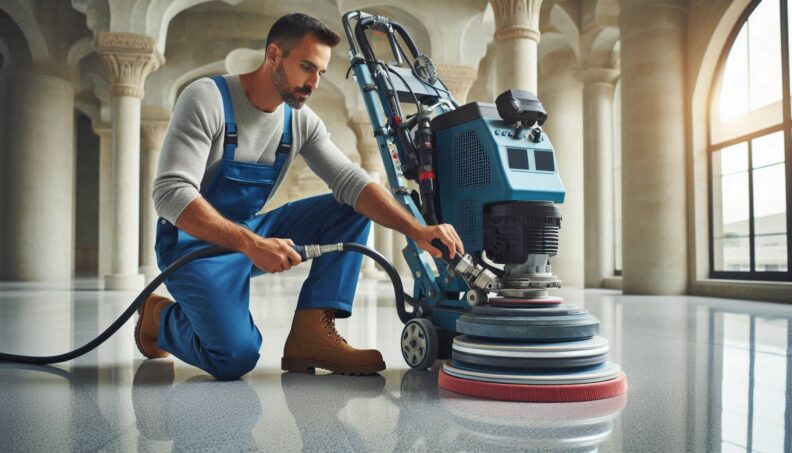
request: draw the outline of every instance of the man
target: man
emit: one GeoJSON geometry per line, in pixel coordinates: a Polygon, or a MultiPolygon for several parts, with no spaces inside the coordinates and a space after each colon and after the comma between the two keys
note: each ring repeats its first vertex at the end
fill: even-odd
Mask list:
{"type": "MultiPolygon", "coordinates": [[[[214,243],[236,252],[195,260],[174,273],[165,283],[177,303],[155,294],[141,306],[134,336],[139,349],[147,358],[163,357],[171,353],[221,379],[236,379],[255,368],[262,340],[249,312],[249,278],[264,272],[282,272],[300,263],[300,256],[290,247],[294,244],[366,243],[370,224],[368,219],[412,237],[420,247],[438,257],[441,253],[429,243],[439,237],[453,255],[464,250],[460,239],[451,225],[422,226],[396,203],[390,194],[332,144],[322,120],[304,105],[330,64],[331,48],[340,42],[339,36],[316,19],[302,14],[291,14],[278,19],[267,36],[265,61],[255,72],[197,80],[186,87],[178,100],[162,148],[152,196],[159,216],[156,249],[160,269],[188,253],[214,243]],[[333,193],[292,202],[265,214],[256,215],[276,190],[295,154],[299,152],[313,171],[328,184],[333,193]]],[[[354,349],[337,333],[333,320],[350,316],[361,260],[359,254],[333,253],[315,259],[301,291],[282,361],[284,371],[305,372],[318,367],[345,374],[372,374],[386,368],[379,351],[354,349]]]]}

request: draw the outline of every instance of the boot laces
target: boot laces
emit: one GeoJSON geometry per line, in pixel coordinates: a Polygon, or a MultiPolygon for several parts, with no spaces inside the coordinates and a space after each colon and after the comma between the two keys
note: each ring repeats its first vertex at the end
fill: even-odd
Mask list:
{"type": "Polygon", "coordinates": [[[347,341],[337,331],[334,323],[335,319],[334,312],[329,310],[321,312],[323,313],[320,316],[320,321],[322,324],[322,328],[325,332],[327,336],[334,338],[335,343],[342,341],[347,344],[347,341]]]}

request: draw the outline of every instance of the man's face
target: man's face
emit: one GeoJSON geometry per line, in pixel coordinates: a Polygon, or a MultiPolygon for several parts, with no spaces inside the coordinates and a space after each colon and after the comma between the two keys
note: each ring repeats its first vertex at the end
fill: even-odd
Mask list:
{"type": "MultiPolygon", "coordinates": [[[[301,108],[311,94],[318,86],[320,77],[326,72],[331,56],[331,48],[317,39],[313,34],[308,34],[284,57],[279,45],[275,64],[273,81],[275,86],[284,102],[293,108],[297,109],[301,108]]],[[[270,47],[278,45],[274,44],[270,47]]]]}

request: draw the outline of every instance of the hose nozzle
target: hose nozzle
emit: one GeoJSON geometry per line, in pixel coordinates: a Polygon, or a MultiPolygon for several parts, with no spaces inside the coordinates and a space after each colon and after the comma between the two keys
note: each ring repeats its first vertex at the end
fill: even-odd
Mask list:
{"type": "Polygon", "coordinates": [[[300,255],[302,261],[306,261],[320,256],[327,253],[343,251],[343,243],[336,243],[338,244],[316,245],[318,244],[306,245],[293,245],[293,249],[300,255]]]}

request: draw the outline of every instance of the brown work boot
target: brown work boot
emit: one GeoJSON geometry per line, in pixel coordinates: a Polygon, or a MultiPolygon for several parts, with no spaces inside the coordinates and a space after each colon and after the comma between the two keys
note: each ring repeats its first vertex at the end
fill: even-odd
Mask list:
{"type": "Polygon", "coordinates": [[[338,374],[373,374],[385,369],[385,364],[379,350],[362,350],[351,347],[343,337],[336,331],[334,310],[326,309],[305,309],[296,311],[291,328],[284,349],[284,355],[282,359],[282,370],[294,372],[313,372],[315,368],[326,369],[338,374]]]}
{"type": "Polygon", "coordinates": [[[137,346],[140,352],[148,358],[162,358],[171,355],[160,348],[157,343],[160,316],[163,309],[174,302],[169,299],[155,294],[151,294],[144,303],[139,306],[137,311],[139,316],[137,322],[134,333],[137,346]]]}

